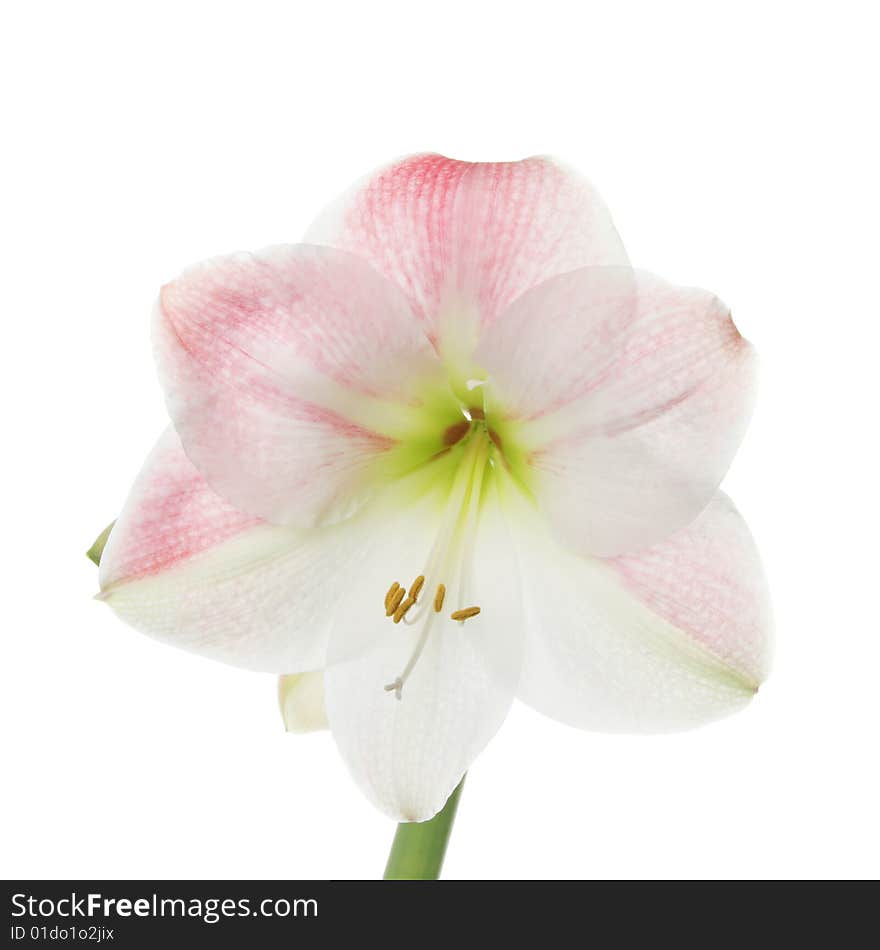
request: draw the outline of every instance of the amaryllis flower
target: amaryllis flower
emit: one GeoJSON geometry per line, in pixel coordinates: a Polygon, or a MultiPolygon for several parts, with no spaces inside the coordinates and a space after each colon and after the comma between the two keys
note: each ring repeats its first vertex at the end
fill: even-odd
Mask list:
{"type": "Polygon", "coordinates": [[[355,779],[377,807],[401,821],[432,817],[502,722],[515,696],[555,718],[590,730],[657,732],[689,728],[741,709],[767,673],[770,622],[764,580],[750,533],[730,501],[716,492],[744,432],[752,403],[755,357],[720,300],[703,290],[677,287],[631,267],[605,207],[590,185],[548,159],[475,165],[428,154],[403,160],[367,179],[321,216],[302,244],[219,258],[192,268],[162,289],[153,324],[156,356],[173,425],[150,454],[108,542],[101,566],[101,595],[129,624],[167,643],[250,669],[284,674],[324,672],[297,682],[309,700],[325,701],[328,724],[355,779]]]}

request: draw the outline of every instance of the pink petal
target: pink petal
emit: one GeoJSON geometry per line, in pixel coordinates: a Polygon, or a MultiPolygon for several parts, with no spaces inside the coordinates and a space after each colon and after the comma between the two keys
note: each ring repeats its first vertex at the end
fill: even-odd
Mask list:
{"type": "Polygon", "coordinates": [[[214,548],[261,523],[259,519],[236,510],[213,492],[183,452],[174,429],[168,429],[156,444],[130,493],[123,513],[115,523],[101,559],[99,574],[102,589],[159,574],[214,548]]]}
{"type": "Polygon", "coordinates": [[[516,426],[518,440],[528,448],[533,492],[567,544],[580,551],[607,556],[650,545],[692,521],[710,500],[726,472],[747,426],[753,402],[756,362],[752,347],[741,337],[723,303],[706,291],[671,286],[646,273],[607,268],[573,273],[549,281],[520,299],[499,319],[481,343],[477,357],[489,373],[500,411],[516,426]]]}
{"type": "Polygon", "coordinates": [[[395,443],[394,406],[405,408],[417,399],[415,387],[439,372],[439,362],[400,292],[359,259],[336,250],[302,245],[272,249],[258,255],[238,255],[215,260],[191,269],[163,289],[155,320],[156,353],[169,411],[189,457],[217,492],[242,510],[277,523],[308,525],[347,516],[368,493],[380,459],[395,443]]]}
{"type": "Polygon", "coordinates": [[[606,562],[620,577],[628,591],[657,615],[684,632],[724,662],[755,683],[763,682],[770,670],[772,621],[768,589],[756,547],[746,524],[728,497],[719,492],[696,520],[664,541],[640,552],[619,556],[606,562]]]}
{"type": "Polygon", "coordinates": [[[637,274],[629,267],[587,267],[554,277],[521,296],[482,336],[474,359],[491,377],[487,395],[505,418],[520,421],[540,420],[590,394],[608,377],[622,353],[638,314],[637,274]]]}
{"type": "Polygon", "coordinates": [[[335,246],[360,255],[405,291],[413,308],[426,323],[433,338],[442,336],[449,323],[464,317],[486,326],[523,292],[554,275],[587,265],[627,264],[625,252],[605,206],[591,185],[547,158],[533,158],[511,163],[466,163],[435,155],[416,155],[384,168],[356,186],[322,215],[307,233],[310,241],[335,246]]]}
{"type": "Polygon", "coordinates": [[[173,429],[168,429],[149,456],[110,535],[100,565],[101,598],[136,629],[169,644],[238,666],[278,673],[304,671],[324,665],[331,607],[337,597],[339,580],[358,541],[347,524],[304,532],[268,524],[237,511],[213,492],[187,458],[173,429]]]}
{"type": "Polygon", "coordinates": [[[757,552],[745,524],[728,499],[719,494],[691,526],[640,554],[607,560],[573,554],[553,543],[540,524],[521,523],[519,544],[527,581],[529,620],[518,697],[542,713],[581,728],[613,732],[661,732],[692,728],[738,711],[748,704],[768,672],[772,624],[767,587],[757,552]]]}

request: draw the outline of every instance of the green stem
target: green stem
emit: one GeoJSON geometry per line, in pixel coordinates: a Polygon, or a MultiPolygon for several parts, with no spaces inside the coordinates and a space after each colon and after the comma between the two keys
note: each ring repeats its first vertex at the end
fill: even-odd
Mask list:
{"type": "Polygon", "coordinates": [[[452,793],[441,811],[430,820],[418,823],[400,823],[395,834],[384,875],[384,880],[435,880],[439,877],[465,777],[461,781],[452,793]]]}

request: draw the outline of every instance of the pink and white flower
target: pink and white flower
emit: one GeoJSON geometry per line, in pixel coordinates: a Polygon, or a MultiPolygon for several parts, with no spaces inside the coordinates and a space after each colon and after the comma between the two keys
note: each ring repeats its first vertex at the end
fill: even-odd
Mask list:
{"type": "Polygon", "coordinates": [[[765,583],[753,542],[741,517],[718,489],[746,427],[752,402],[756,358],[720,300],[705,291],[676,287],[631,268],[607,211],[591,186],[546,158],[499,164],[471,164],[425,154],[396,163],[358,185],[318,219],[303,243],[217,259],[191,269],[162,289],[153,324],[156,355],[173,425],[150,454],[107,544],[100,570],[101,596],[131,625],[165,642],[250,669],[303,676],[282,681],[282,701],[294,729],[320,724],[323,712],[355,780],[375,804],[397,820],[424,820],[436,813],[518,697],[549,716],[590,729],[657,732],[693,727],[743,708],[767,673],[771,624],[765,583]]]}

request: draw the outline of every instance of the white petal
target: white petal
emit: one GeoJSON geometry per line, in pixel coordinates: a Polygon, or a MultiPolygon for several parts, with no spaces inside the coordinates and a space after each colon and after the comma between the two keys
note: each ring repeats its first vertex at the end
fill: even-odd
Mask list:
{"type": "Polygon", "coordinates": [[[297,674],[290,674],[279,677],[278,686],[279,704],[286,731],[296,733],[305,733],[329,728],[325,705],[324,676],[321,670],[297,674]]]}
{"type": "Polygon", "coordinates": [[[527,504],[518,499],[517,541],[528,593],[528,625],[518,697],[544,714],[582,728],[613,732],[662,732],[690,728],[736,712],[749,702],[766,672],[771,630],[766,587],[755,548],[741,519],[725,498],[715,500],[698,521],[668,542],[630,558],[605,560],[573,554],[558,546],[527,504]]]}
{"type": "MultiPolygon", "coordinates": [[[[468,581],[463,587],[452,577],[442,613],[431,615],[435,618],[425,648],[399,699],[382,688],[393,681],[405,666],[422,629],[420,623],[394,625],[373,608],[363,609],[362,598],[347,598],[332,630],[326,679],[328,717],[337,744],[356,781],[368,797],[389,816],[400,821],[426,821],[440,809],[468,767],[500,726],[510,706],[519,672],[522,612],[508,535],[491,486],[482,511],[468,581]],[[473,604],[483,608],[480,615],[460,624],[448,619],[452,610],[473,604]]],[[[359,584],[381,595],[390,580],[406,578],[419,572],[426,551],[417,539],[425,533],[421,514],[415,511],[402,545],[390,534],[384,562],[367,565],[359,584]]],[[[433,584],[422,596],[433,599],[433,584]]]]}

